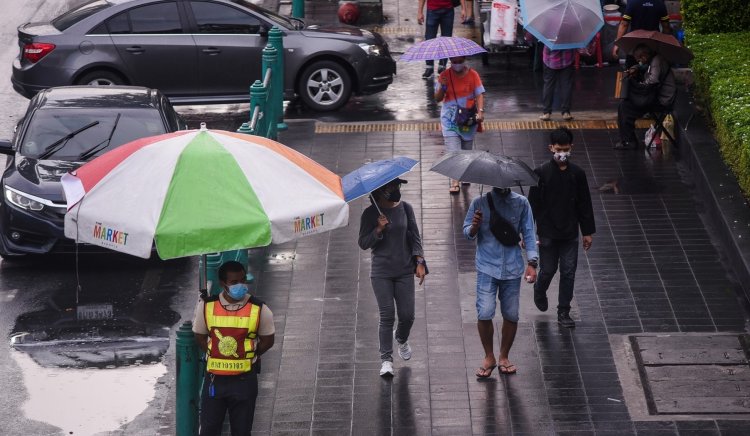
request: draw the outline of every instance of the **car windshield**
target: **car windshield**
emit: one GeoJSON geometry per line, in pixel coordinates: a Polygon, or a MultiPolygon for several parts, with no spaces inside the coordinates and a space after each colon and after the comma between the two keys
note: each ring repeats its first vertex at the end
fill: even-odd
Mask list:
{"type": "Polygon", "coordinates": [[[259,14],[283,28],[285,29],[292,30],[296,28],[292,21],[288,18],[275,13],[268,10],[260,7],[246,0],[232,0],[232,2],[238,4],[259,14]]]}
{"type": "Polygon", "coordinates": [[[58,30],[62,32],[78,22],[88,17],[98,11],[113,6],[110,2],[103,0],[95,0],[85,3],[68,11],[52,20],[52,25],[58,30]]]}
{"type": "Polygon", "coordinates": [[[108,110],[96,109],[66,108],[68,109],[40,109],[33,116],[21,144],[20,152],[26,156],[34,158],[43,154],[46,147],[68,134],[96,121],[100,123],[83,131],[69,139],[64,147],[55,152],[48,158],[59,160],[78,160],[80,154],[105,141],[112,135],[109,145],[98,152],[99,154],[136,139],[166,133],[162,119],[157,109],[124,109],[120,108],[108,110]],[[122,114],[113,132],[118,113],[122,114]]]}

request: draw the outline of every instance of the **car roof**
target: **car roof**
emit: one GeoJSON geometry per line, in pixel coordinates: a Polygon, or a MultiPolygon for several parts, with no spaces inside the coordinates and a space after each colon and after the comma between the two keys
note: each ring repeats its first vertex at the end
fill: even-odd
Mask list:
{"type": "Polygon", "coordinates": [[[37,108],[96,108],[100,107],[145,108],[157,109],[160,105],[161,93],[155,89],[131,86],[95,86],[72,86],[48,88],[38,94],[35,98],[37,108]]]}

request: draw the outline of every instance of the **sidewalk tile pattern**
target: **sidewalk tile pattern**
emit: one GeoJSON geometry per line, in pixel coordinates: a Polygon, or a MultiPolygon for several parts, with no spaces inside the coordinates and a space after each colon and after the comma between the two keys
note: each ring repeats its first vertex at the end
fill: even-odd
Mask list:
{"type": "MultiPolygon", "coordinates": [[[[416,320],[409,340],[415,353],[408,363],[396,358],[393,380],[379,378],[377,305],[369,282],[370,254],[357,248],[359,217],[368,200],[352,202],[349,227],[260,251],[270,260],[255,265],[260,296],[275,311],[277,345],[264,357],[254,434],[315,435],[455,435],[488,434],[539,435],[659,435],[750,434],[750,420],[708,419],[633,421],[627,409],[610,344],[610,335],[682,332],[743,332],[746,321],[735,295],[737,288],[711,239],[710,223],[701,222],[701,204],[694,199],[679,162],[641,151],[613,152],[616,130],[577,130],[572,159],[587,171],[598,224],[593,247],[587,255],[580,251],[573,312],[578,327],[570,330],[558,328],[553,309],[541,315],[532,305],[530,284],[522,286],[522,317],[510,359],[520,368],[516,376],[500,376],[496,370],[490,380],[477,380],[473,373],[483,357],[476,331],[474,301],[474,243],[463,238],[461,228],[466,208],[480,187],[473,185],[457,196],[448,195],[448,180],[428,170],[444,149],[438,132],[391,132],[314,134],[313,125],[284,132],[281,141],[342,175],[370,161],[404,155],[421,160],[404,187],[404,199],[413,205],[424,237],[423,244],[431,273],[416,294],[416,320]],[[601,192],[596,188],[616,182],[620,193],[601,192]]],[[[535,166],[549,158],[547,130],[491,131],[478,136],[476,148],[518,157],[535,166]]],[[[554,281],[549,296],[554,304],[557,285],[554,281]]]]}

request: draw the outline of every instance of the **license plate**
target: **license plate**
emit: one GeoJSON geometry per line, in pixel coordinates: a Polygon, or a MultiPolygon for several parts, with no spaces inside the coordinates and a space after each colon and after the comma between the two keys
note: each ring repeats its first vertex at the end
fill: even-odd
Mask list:
{"type": "Polygon", "coordinates": [[[104,320],[113,318],[113,309],[111,304],[91,304],[89,305],[81,305],[77,307],[77,320],[104,320]]]}

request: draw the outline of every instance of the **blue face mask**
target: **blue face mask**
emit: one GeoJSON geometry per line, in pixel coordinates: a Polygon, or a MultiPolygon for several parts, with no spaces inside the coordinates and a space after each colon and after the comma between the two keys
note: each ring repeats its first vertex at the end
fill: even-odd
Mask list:
{"type": "Polygon", "coordinates": [[[231,298],[235,300],[240,300],[248,293],[248,288],[246,284],[242,283],[238,283],[228,287],[228,291],[231,298]]]}

